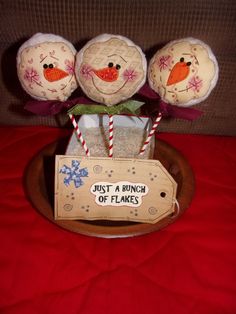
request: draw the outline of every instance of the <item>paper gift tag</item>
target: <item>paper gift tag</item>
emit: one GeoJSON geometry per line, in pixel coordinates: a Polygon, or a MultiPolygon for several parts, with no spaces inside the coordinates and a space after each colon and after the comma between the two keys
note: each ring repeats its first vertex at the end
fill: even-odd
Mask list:
{"type": "Polygon", "coordinates": [[[65,219],[74,220],[78,219],[95,220],[97,219],[135,221],[145,223],[154,223],[173,213],[175,208],[177,184],[168,172],[158,160],[146,160],[119,158],[110,158],[56,155],[55,174],[55,219],[65,219]]]}

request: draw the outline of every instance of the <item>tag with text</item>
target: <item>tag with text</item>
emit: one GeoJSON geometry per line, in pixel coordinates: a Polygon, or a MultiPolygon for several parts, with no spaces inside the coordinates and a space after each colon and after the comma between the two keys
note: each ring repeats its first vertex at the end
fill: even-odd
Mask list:
{"type": "Polygon", "coordinates": [[[94,220],[98,219],[115,220],[126,220],[149,223],[155,223],[174,212],[177,184],[168,172],[159,161],[155,160],[128,159],[122,158],[102,158],[64,155],[62,156],[56,156],[55,169],[55,219],[79,219],[94,220]]]}

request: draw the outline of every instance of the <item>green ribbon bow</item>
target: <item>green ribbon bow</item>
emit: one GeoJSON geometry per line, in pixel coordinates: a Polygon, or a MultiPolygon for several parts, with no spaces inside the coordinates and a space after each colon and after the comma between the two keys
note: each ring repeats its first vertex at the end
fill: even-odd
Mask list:
{"type": "Polygon", "coordinates": [[[126,114],[139,115],[140,113],[140,109],[144,102],[142,102],[134,100],[130,100],[125,102],[124,102],[114,106],[110,106],[110,107],[100,104],[78,104],[71,108],[68,112],[68,114],[76,115],[89,114],[107,114],[111,115],[126,114]]]}

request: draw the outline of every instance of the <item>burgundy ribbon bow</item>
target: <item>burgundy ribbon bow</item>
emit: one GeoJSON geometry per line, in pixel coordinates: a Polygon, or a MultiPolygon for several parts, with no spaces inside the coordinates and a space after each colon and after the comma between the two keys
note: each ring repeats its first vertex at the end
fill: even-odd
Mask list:
{"type": "Polygon", "coordinates": [[[156,93],[146,84],[139,90],[139,94],[149,99],[150,100],[156,101],[159,108],[159,112],[161,112],[164,118],[165,117],[170,117],[189,120],[191,121],[196,119],[200,117],[203,113],[202,111],[196,109],[190,108],[179,107],[177,106],[171,105],[161,100],[160,96],[156,93]]]}
{"type": "MultiPolygon", "coordinates": [[[[153,91],[146,83],[139,91],[139,95],[143,96],[147,98],[156,102],[159,108],[159,112],[161,112],[164,117],[171,117],[189,120],[194,120],[201,116],[203,112],[199,110],[191,108],[185,108],[171,105],[161,100],[158,94],[153,91]]],[[[29,111],[35,114],[44,116],[51,115],[55,115],[59,113],[64,110],[69,110],[73,106],[79,103],[86,104],[92,104],[94,102],[85,97],[79,97],[73,99],[64,101],[64,102],[53,100],[47,100],[43,101],[33,100],[27,102],[24,108],[29,111]]]]}
{"type": "Polygon", "coordinates": [[[65,101],[64,102],[53,100],[47,100],[43,101],[33,100],[27,102],[24,108],[29,111],[35,114],[44,116],[51,115],[55,115],[61,112],[61,111],[70,109],[73,106],[79,103],[87,104],[91,104],[94,103],[90,100],[84,97],[80,97],[65,101]]]}

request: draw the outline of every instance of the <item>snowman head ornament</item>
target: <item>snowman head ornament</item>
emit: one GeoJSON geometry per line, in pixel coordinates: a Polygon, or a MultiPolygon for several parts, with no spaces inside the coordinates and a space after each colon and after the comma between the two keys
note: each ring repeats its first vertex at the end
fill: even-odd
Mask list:
{"type": "Polygon", "coordinates": [[[209,95],[217,83],[219,70],[217,61],[210,47],[200,40],[192,38],[185,38],[178,40],[172,41],[155,53],[150,62],[148,73],[148,79],[150,87],[158,94],[164,102],[181,107],[188,107],[204,101],[209,95]]]}
{"type": "Polygon", "coordinates": [[[76,51],[72,44],[61,36],[50,34],[37,33],[23,44],[18,51],[17,56],[17,73],[22,86],[27,93],[37,100],[50,100],[65,101],[77,87],[76,79],[74,73],[74,66],[76,51]]]}
{"type": "Polygon", "coordinates": [[[154,100],[157,93],[160,98],[159,109],[158,115],[153,125],[152,130],[148,136],[139,154],[143,154],[150,140],[157,128],[163,116],[172,116],[178,118],[183,118],[189,120],[193,120],[200,116],[202,112],[188,107],[199,103],[205,100],[209,95],[217,83],[219,70],[217,61],[210,47],[198,39],[190,38],[186,38],[178,40],[172,41],[155,53],[150,62],[148,69],[148,79],[149,85],[154,92],[154,100]]]}
{"type": "Polygon", "coordinates": [[[121,102],[133,96],[141,87],[145,83],[147,66],[145,57],[141,49],[130,40],[123,36],[107,34],[103,34],[91,40],[77,53],[75,71],[78,82],[82,89],[89,98],[97,102],[108,106],[112,106],[121,102]]]}

